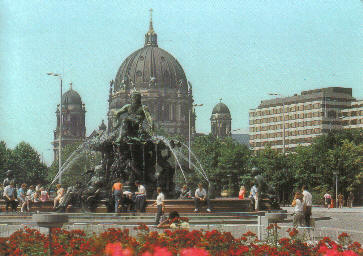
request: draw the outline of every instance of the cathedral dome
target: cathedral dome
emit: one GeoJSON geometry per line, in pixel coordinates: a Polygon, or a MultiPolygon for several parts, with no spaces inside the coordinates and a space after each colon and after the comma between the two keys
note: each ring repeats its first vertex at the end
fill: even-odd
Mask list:
{"type": "Polygon", "coordinates": [[[82,100],[80,95],[79,94],[79,93],[72,89],[72,85],[71,88],[63,94],[62,98],[62,102],[63,106],[68,108],[69,109],[82,109],[82,100]]]}
{"type": "Polygon", "coordinates": [[[188,90],[188,86],[186,76],[182,67],[179,63],[176,58],[166,51],[158,47],[157,40],[157,35],[154,31],[152,23],[151,19],[149,30],[145,35],[145,43],[144,47],[134,52],[122,62],[115,79],[115,91],[119,90],[124,86],[129,86],[131,89],[134,85],[137,89],[144,88],[150,88],[154,87],[163,88],[175,88],[185,92],[188,90]]]}
{"type": "Polygon", "coordinates": [[[213,108],[212,114],[230,114],[230,110],[229,109],[224,103],[220,102],[213,108]]]}

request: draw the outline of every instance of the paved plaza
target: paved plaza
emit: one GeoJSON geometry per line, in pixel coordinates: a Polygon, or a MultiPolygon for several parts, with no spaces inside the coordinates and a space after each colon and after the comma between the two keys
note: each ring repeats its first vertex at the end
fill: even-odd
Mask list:
{"type": "MultiPolygon", "coordinates": [[[[326,230],[326,233],[333,234],[330,236],[336,236],[342,232],[345,232],[351,235],[353,239],[362,243],[363,241],[363,207],[359,207],[347,208],[348,207],[340,208],[334,208],[330,209],[321,207],[313,207],[312,212],[312,218],[316,219],[315,226],[316,230],[326,230]]],[[[291,214],[293,211],[293,207],[282,207],[286,210],[291,214]]]]}

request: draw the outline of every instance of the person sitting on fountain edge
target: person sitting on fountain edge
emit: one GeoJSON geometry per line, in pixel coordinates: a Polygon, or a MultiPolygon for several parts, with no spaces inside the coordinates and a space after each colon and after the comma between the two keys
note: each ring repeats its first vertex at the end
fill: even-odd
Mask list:
{"type": "Polygon", "coordinates": [[[207,195],[207,193],[205,189],[203,187],[202,183],[200,183],[199,182],[198,187],[195,192],[195,196],[194,200],[195,204],[195,208],[194,212],[198,212],[200,207],[201,202],[202,203],[207,205],[207,209],[206,211],[210,213],[211,212],[210,201],[207,195]]]}
{"type": "Polygon", "coordinates": [[[192,198],[191,193],[191,192],[188,188],[187,184],[184,184],[181,190],[180,191],[179,199],[190,199],[192,198]]]}
{"type": "Polygon", "coordinates": [[[136,185],[138,190],[139,191],[135,192],[136,197],[135,208],[136,211],[145,212],[146,204],[146,190],[144,186],[142,185],[141,185],[140,181],[135,181],[135,185],[136,185]]]}

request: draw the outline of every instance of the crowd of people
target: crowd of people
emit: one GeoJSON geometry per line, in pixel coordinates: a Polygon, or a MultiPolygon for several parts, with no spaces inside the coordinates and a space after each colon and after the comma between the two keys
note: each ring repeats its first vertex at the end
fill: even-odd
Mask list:
{"type": "Polygon", "coordinates": [[[45,188],[39,184],[35,186],[31,185],[29,186],[25,183],[18,185],[13,181],[4,181],[4,183],[0,185],[0,195],[5,201],[5,208],[6,212],[13,211],[11,212],[16,212],[19,205],[20,207],[20,212],[30,212],[33,207],[37,207],[46,202],[50,200],[49,192],[45,188]]]}

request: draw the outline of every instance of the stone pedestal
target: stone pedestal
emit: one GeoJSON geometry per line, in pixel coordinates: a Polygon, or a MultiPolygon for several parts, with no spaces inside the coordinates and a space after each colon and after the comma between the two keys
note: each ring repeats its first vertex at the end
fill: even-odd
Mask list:
{"type": "Polygon", "coordinates": [[[62,227],[64,223],[68,222],[68,216],[64,214],[52,213],[45,213],[43,214],[35,214],[32,216],[32,220],[37,223],[38,227],[44,227],[49,229],[49,256],[53,255],[52,246],[52,228],[60,228],[62,227]]]}

